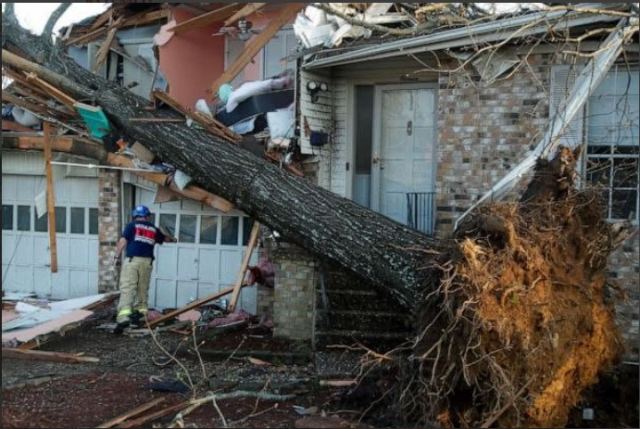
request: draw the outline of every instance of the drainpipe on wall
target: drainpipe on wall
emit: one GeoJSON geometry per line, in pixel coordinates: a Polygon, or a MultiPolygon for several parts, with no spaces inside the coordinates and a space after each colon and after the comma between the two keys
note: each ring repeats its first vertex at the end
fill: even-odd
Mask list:
{"type": "Polygon", "coordinates": [[[629,19],[624,18],[618,23],[617,30],[611,33],[599,47],[592,58],[577,78],[569,95],[559,107],[557,113],[559,120],[554,120],[549,126],[541,141],[530,155],[508,173],[455,221],[454,232],[458,227],[461,221],[478,206],[488,200],[499,199],[512,190],[522,177],[533,169],[538,158],[547,158],[554,152],[560,141],[560,137],[575,116],[583,107],[591,93],[597,88],[621,52],[624,43],[630,39],[638,30],[638,17],[633,17],[629,19]]]}

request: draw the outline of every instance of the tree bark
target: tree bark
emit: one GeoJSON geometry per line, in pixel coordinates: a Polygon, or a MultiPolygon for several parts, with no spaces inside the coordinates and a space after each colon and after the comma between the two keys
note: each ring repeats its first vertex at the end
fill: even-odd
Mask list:
{"type": "Polygon", "coordinates": [[[173,112],[150,112],[144,109],[150,102],[113,83],[91,73],[46,40],[31,34],[3,16],[3,47],[27,55],[29,60],[40,65],[26,62],[19,63],[3,50],[3,63],[30,71],[78,99],[91,100],[102,107],[112,124],[131,141],[139,141],[159,157],[187,173],[204,188],[231,201],[248,215],[281,234],[284,239],[299,245],[317,255],[335,261],[390,293],[396,303],[406,308],[412,308],[419,288],[426,280],[426,271],[422,269],[433,256],[421,250],[437,250],[444,247],[437,241],[311,183],[308,179],[294,176],[244,150],[206,132],[182,124],[158,122],[147,123],[133,122],[129,118],[150,117],[177,117],[173,112]]]}

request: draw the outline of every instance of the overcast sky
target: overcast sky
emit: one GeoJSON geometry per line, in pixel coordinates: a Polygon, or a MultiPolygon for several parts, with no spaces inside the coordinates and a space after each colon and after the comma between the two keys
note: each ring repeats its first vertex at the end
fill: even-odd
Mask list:
{"type": "MultiPolygon", "coordinates": [[[[21,25],[35,33],[40,34],[49,16],[56,8],[61,3],[15,3],[15,9],[16,15],[21,25]]],[[[55,34],[59,28],[69,25],[70,23],[77,22],[89,16],[95,15],[105,10],[109,5],[109,3],[73,3],[60,19],[54,29],[55,34]]],[[[2,9],[6,6],[3,2],[2,9]]]]}

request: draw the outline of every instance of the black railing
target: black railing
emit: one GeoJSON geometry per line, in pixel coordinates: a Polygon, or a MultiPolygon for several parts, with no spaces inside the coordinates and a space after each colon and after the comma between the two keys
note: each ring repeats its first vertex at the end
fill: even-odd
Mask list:
{"type": "Polygon", "coordinates": [[[414,193],[407,193],[407,225],[412,228],[430,235],[434,234],[435,220],[435,212],[434,208],[435,192],[418,192],[414,193]]]}

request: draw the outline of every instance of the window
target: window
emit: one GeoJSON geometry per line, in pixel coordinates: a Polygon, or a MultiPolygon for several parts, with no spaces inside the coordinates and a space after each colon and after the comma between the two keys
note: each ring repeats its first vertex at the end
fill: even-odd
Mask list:
{"type": "Polygon", "coordinates": [[[640,112],[639,103],[640,95],[638,70],[628,70],[625,65],[613,66],[599,86],[589,98],[586,113],[586,136],[587,146],[585,164],[585,175],[588,182],[601,188],[607,205],[607,218],[615,220],[627,219],[638,221],[639,203],[639,162],[640,148],[639,144],[640,112]]]}
{"type": "Polygon", "coordinates": [[[13,206],[11,205],[3,205],[2,208],[2,229],[5,230],[13,230],[13,206]]]}
{"type": "Polygon", "coordinates": [[[27,206],[19,205],[17,208],[17,231],[30,231],[31,227],[31,207],[27,206]]]}
{"type": "Polygon", "coordinates": [[[159,226],[165,231],[171,235],[175,237],[176,223],[176,214],[166,214],[164,213],[159,215],[159,226]]]}
{"type": "Polygon", "coordinates": [[[200,242],[202,244],[216,244],[217,240],[217,232],[218,216],[201,216],[200,242]]]}
{"type": "Polygon", "coordinates": [[[196,224],[197,216],[191,215],[180,215],[180,220],[179,241],[189,243],[195,243],[196,228],[196,224]]]}
{"type": "Polygon", "coordinates": [[[98,222],[98,209],[96,208],[90,208],[89,211],[89,234],[93,235],[97,235],[99,233],[98,222]]]}
{"type": "Polygon", "coordinates": [[[56,227],[56,232],[59,233],[66,233],[66,216],[67,212],[66,207],[55,207],[56,227]]]}
{"type": "Polygon", "coordinates": [[[254,220],[248,217],[243,217],[243,237],[242,244],[246,246],[248,243],[250,236],[251,230],[253,226],[254,220]]]}
{"type": "Polygon", "coordinates": [[[47,232],[48,230],[48,216],[46,213],[39,217],[35,216],[35,225],[34,230],[37,232],[47,232]]]}
{"type": "Polygon", "coordinates": [[[73,234],[85,234],[85,209],[80,207],[72,207],[70,210],[70,232],[73,234]]]}
{"type": "Polygon", "coordinates": [[[221,245],[238,245],[239,218],[237,217],[221,216],[221,245]]]}

